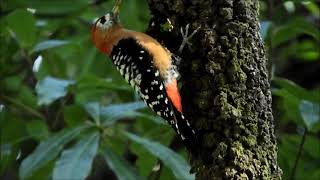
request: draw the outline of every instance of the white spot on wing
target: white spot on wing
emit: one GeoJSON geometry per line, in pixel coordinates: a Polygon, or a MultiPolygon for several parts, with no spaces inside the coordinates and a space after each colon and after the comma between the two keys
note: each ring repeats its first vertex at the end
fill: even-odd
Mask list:
{"type": "Polygon", "coordinates": [[[130,81],[130,85],[133,86],[134,86],[134,82],[132,78],[130,81]]]}
{"type": "Polygon", "coordinates": [[[141,83],[141,74],[138,74],[135,79],[136,82],[139,86],[141,83]]]}
{"type": "Polygon", "coordinates": [[[115,57],[115,61],[116,63],[119,59],[119,55],[116,55],[115,57]]]}
{"type": "Polygon", "coordinates": [[[120,67],[120,69],[125,69],[125,64],[122,64],[120,67]]]}
{"type": "Polygon", "coordinates": [[[126,73],[125,75],[125,79],[128,83],[129,79],[129,73],[126,73]]]}
{"type": "Polygon", "coordinates": [[[159,77],[159,73],[158,69],[155,73],[156,78],[158,75],[159,77]]]}
{"type": "Polygon", "coordinates": [[[153,105],[161,104],[159,102],[159,101],[154,101],[150,103],[153,105]]]}
{"type": "Polygon", "coordinates": [[[147,95],[145,95],[141,93],[141,95],[142,99],[147,100],[149,99],[149,96],[147,95]]]}
{"type": "Polygon", "coordinates": [[[182,140],[185,140],[185,138],[181,133],[181,136],[182,140]]]}
{"type": "Polygon", "coordinates": [[[189,121],[186,121],[188,126],[190,126],[190,125],[189,121]]]}
{"type": "Polygon", "coordinates": [[[158,81],[154,80],[151,82],[151,85],[157,85],[158,83],[158,81]]]}

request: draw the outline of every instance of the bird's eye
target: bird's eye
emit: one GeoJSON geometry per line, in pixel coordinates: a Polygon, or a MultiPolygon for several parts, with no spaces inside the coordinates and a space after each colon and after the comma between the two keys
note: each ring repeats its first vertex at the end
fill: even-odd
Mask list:
{"type": "Polygon", "coordinates": [[[106,20],[104,16],[100,18],[100,23],[103,24],[107,21],[106,20]]]}

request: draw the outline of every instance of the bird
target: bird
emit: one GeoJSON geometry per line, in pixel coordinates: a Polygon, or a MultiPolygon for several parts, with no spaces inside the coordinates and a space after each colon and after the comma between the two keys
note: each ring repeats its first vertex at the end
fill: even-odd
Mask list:
{"type": "MultiPolygon", "coordinates": [[[[196,132],[189,121],[184,115],[182,109],[181,98],[178,87],[177,82],[179,74],[177,65],[181,58],[175,54],[170,52],[166,47],[162,45],[154,38],[144,33],[131,30],[125,28],[121,25],[119,15],[119,8],[121,1],[117,0],[115,5],[112,11],[97,19],[93,25],[91,31],[91,37],[94,44],[99,51],[109,57],[117,69],[124,78],[138,93],[144,102],[158,115],[167,121],[180,137],[184,144],[191,153],[196,154],[199,142],[196,132]]],[[[185,32],[181,29],[183,40],[178,52],[181,53],[183,48],[199,29],[195,30],[188,36],[189,23],[185,32]]]]}

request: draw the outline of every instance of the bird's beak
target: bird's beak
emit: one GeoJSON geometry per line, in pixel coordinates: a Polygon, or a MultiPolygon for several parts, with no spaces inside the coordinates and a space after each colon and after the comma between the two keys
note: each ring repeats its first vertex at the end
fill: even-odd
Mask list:
{"type": "Polygon", "coordinates": [[[112,13],[114,17],[118,16],[119,14],[119,9],[121,2],[121,0],[116,0],[116,2],[112,10],[112,13]]]}

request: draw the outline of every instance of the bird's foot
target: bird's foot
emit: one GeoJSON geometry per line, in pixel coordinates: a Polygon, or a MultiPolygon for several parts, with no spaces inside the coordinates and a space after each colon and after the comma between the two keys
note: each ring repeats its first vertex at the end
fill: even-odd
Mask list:
{"type": "Polygon", "coordinates": [[[201,26],[200,26],[196,29],[189,35],[189,30],[190,24],[187,24],[184,31],[183,27],[182,29],[181,27],[180,32],[181,34],[183,39],[178,51],[179,54],[181,54],[185,45],[188,45],[189,49],[191,45],[192,44],[188,41],[197,33],[201,26]]]}

